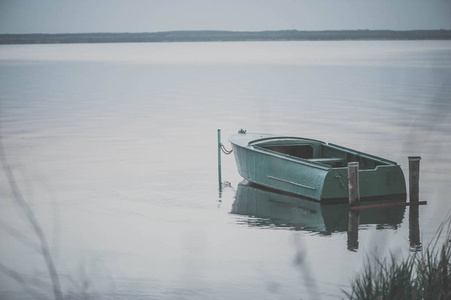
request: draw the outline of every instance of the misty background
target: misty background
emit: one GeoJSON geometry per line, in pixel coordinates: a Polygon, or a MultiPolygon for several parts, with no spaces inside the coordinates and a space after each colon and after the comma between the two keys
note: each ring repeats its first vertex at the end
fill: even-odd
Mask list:
{"type": "Polygon", "coordinates": [[[220,30],[243,31],[280,30],[357,30],[361,29],[384,30],[451,29],[451,1],[445,0],[386,0],[370,1],[348,0],[288,0],[274,1],[270,0],[250,1],[233,0],[225,1],[195,0],[190,1],[172,0],[149,1],[145,0],[84,0],[78,1],[42,0],[38,1],[28,0],[0,0],[0,33],[73,33],[96,32],[148,32],[182,30],[220,30]]]}

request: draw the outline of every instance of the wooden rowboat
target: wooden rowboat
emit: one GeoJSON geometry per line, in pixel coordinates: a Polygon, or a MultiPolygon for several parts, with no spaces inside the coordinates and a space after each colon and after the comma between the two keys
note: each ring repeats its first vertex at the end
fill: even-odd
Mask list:
{"type": "Polygon", "coordinates": [[[266,187],[298,195],[323,202],[342,201],[348,199],[348,182],[347,163],[352,162],[359,162],[359,174],[360,194],[361,198],[370,198],[393,197],[398,198],[406,196],[406,191],[404,175],[400,167],[396,162],[333,144],[311,139],[295,137],[289,137],[265,134],[247,133],[241,130],[239,133],[228,138],[232,146],[239,174],[245,179],[253,183],[266,187]]]}

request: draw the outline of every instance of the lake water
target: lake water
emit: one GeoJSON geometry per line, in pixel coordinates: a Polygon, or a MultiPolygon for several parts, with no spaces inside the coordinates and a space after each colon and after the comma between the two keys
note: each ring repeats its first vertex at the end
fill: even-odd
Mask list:
{"type": "Polygon", "coordinates": [[[341,42],[278,42],[31,45],[0,46],[0,111],[1,139],[4,150],[0,180],[0,299],[51,298],[53,294],[48,273],[35,232],[15,199],[21,196],[26,200],[42,228],[54,259],[64,295],[102,299],[338,299],[368,258],[395,255],[399,258],[410,254],[409,227],[409,207],[361,212],[357,250],[348,250],[347,207],[323,205],[270,193],[242,184],[232,155],[222,157],[222,180],[231,185],[218,194],[217,153],[217,128],[222,129],[223,143],[230,149],[227,137],[242,128],[249,131],[307,137],[334,143],[397,161],[408,179],[408,156],[421,155],[420,198],[429,202],[419,209],[420,241],[427,246],[451,209],[451,45],[451,41],[345,41],[341,42]],[[5,172],[5,160],[11,169],[20,194],[14,194],[5,172]]]}

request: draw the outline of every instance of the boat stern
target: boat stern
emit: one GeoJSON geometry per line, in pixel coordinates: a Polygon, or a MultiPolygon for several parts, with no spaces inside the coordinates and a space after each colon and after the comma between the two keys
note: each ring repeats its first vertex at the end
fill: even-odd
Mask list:
{"type": "MultiPolygon", "coordinates": [[[[359,182],[360,198],[366,198],[395,197],[406,197],[406,187],[404,175],[399,165],[380,165],[372,169],[367,169],[359,170],[359,182]]],[[[349,197],[348,196],[348,177],[347,168],[335,168],[330,169],[325,179],[321,195],[321,200],[329,200],[349,197]]]]}

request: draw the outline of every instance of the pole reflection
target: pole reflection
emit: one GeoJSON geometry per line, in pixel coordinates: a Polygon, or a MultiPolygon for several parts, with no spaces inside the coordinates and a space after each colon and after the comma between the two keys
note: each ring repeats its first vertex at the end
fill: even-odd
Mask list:
{"type": "Polygon", "coordinates": [[[419,206],[417,205],[411,205],[409,211],[409,237],[410,251],[415,252],[419,251],[422,249],[422,245],[420,239],[419,213],[419,206]]]}
{"type": "Polygon", "coordinates": [[[360,220],[360,211],[356,210],[349,210],[348,219],[347,241],[347,249],[351,251],[356,252],[358,248],[359,244],[358,239],[358,231],[360,220]]]}

